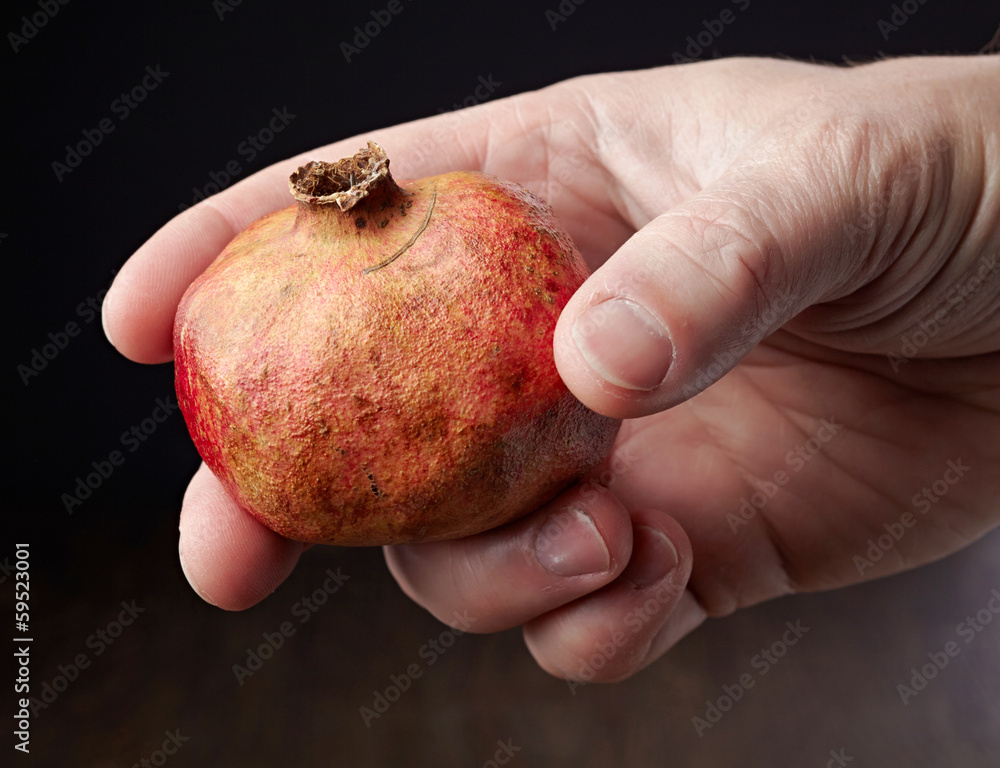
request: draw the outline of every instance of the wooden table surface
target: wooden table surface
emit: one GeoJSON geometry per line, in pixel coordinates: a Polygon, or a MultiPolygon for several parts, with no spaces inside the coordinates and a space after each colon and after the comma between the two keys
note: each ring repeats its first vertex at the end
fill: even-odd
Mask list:
{"type": "Polygon", "coordinates": [[[177,766],[631,766],[953,766],[971,768],[995,766],[1000,746],[1000,618],[971,635],[958,625],[989,607],[992,590],[1000,590],[1000,531],[955,556],[904,575],[840,591],[781,599],[705,625],[647,670],[623,684],[571,687],[539,671],[525,649],[518,629],[490,636],[441,636],[447,629],[406,599],[386,572],[379,550],[313,548],[287,583],[261,605],[240,614],[226,613],[200,602],[184,581],[176,561],[176,535],[164,534],[132,558],[120,559],[121,542],[111,539],[70,555],[63,568],[37,571],[33,597],[41,636],[33,665],[36,682],[65,687],[36,717],[30,765],[118,766],[163,760],[177,766]],[[913,684],[911,669],[930,663],[953,640],[959,651],[905,704],[897,686],[913,684]],[[313,613],[300,603],[338,569],[350,578],[313,613]],[[142,611],[109,645],[93,634],[118,618],[121,600],[142,611]],[[59,683],[60,668],[69,675],[81,653],[88,661],[73,680],[59,683]],[[264,643],[267,657],[254,672],[247,653],[264,643]],[[787,622],[800,628],[794,645],[785,645],[787,622]],[[377,692],[397,700],[377,706],[377,692]]]}

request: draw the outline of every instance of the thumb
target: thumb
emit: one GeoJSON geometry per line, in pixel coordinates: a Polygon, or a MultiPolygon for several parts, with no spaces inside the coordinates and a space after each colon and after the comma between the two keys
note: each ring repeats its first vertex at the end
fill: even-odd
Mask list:
{"type": "Polygon", "coordinates": [[[735,170],[688,200],[655,218],[637,232],[577,291],[559,318],[554,341],[555,361],[566,384],[587,407],[612,417],[631,418],[662,411],[702,391],[730,370],[765,337],[814,302],[850,292],[861,274],[862,251],[871,245],[870,238],[851,237],[843,222],[851,218],[867,195],[826,177],[822,185],[816,183],[815,159],[800,151],[798,168],[786,155],[735,170]]]}

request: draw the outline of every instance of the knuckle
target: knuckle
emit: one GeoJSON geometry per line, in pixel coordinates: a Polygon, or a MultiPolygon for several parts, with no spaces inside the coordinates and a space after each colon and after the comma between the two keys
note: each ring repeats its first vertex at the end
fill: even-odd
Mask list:
{"type": "Polygon", "coordinates": [[[734,312],[742,322],[762,316],[778,295],[787,291],[788,274],[776,221],[778,214],[765,201],[769,195],[756,193],[754,187],[746,189],[746,180],[741,180],[739,188],[719,189],[701,195],[681,210],[669,214],[685,237],[673,240],[672,247],[680,249],[683,255],[703,272],[723,298],[727,297],[734,312]]]}

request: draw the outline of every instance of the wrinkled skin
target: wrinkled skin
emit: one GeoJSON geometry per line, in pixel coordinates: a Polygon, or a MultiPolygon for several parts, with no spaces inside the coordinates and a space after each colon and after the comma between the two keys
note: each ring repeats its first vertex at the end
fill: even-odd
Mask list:
{"type": "Polygon", "coordinates": [[[586,409],[563,385],[552,356],[552,335],[560,312],[588,275],[582,258],[543,202],[518,187],[481,174],[451,173],[399,186],[384,177],[350,210],[304,201],[256,221],[238,235],[183,296],[176,319],[174,346],[178,400],[199,453],[240,506],[274,531],[297,541],[347,545],[385,545],[468,536],[503,524],[547,502],[602,461],[610,450],[620,422],[586,409]]]}
{"type": "MultiPolygon", "coordinates": [[[[619,631],[626,640],[591,680],[619,680],[650,663],[705,619],[795,591],[829,589],[911,568],[955,552],[1000,523],[1000,271],[988,268],[1000,245],[1000,58],[908,58],[847,69],[771,60],[728,60],[577,79],[540,91],[378,132],[401,176],[420,177],[456,168],[481,169],[524,184],[547,197],[595,272],[567,305],[553,338],[557,365],[569,388],[593,410],[625,418],[601,489],[583,485],[511,525],[457,541],[387,548],[389,566],[406,592],[440,618],[467,609],[480,632],[523,624],[528,647],[543,668],[562,677],[581,678],[584,664],[619,631]],[[672,359],[654,339],[618,333],[618,344],[585,358],[573,329],[584,311],[612,295],[625,296],[669,329],[672,359]],[[578,561],[592,569],[571,576],[550,571],[535,544],[551,516],[585,508],[609,557],[578,561]],[[860,573],[854,558],[906,512],[918,521],[883,557],[860,573]],[[729,518],[780,469],[789,481],[735,531],[729,518]],[[798,472],[786,457],[818,435],[824,418],[840,427],[798,472]],[[607,379],[646,376],[643,364],[667,371],[662,382],[644,390],[622,388],[607,379]],[[659,608],[634,633],[627,622],[653,595],[659,608]],[[946,307],[945,322],[934,336],[914,337],[915,329],[946,307]],[[940,480],[949,489],[925,510],[913,502],[940,480]],[[971,469],[948,485],[948,462],[958,460],[971,469]]],[[[170,360],[172,314],[184,290],[239,229],[262,214],[283,207],[284,178],[298,162],[295,158],[250,178],[171,221],[122,270],[104,306],[110,338],[128,357],[148,363],[170,360]]],[[[191,583],[210,601],[233,610],[251,605],[273,590],[294,565],[302,546],[279,538],[241,512],[210,473],[202,468],[191,483],[181,516],[181,558],[191,583]]],[[[578,515],[558,542],[585,544],[588,519],[578,515]]],[[[338,157],[358,144],[354,138],[322,151],[338,157]]]]}

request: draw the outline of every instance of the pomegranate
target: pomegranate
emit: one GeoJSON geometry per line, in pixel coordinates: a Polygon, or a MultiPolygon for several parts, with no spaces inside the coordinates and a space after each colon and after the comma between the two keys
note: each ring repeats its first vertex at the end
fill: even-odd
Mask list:
{"type": "Polygon", "coordinates": [[[175,315],[174,344],[178,401],[199,454],[240,505],[275,532],[299,541],[346,545],[375,545],[461,537],[503,524],[543,504],[599,463],[608,454],[621,422],[590,411],[567,390],[556,371],[551,348],[556,317],[588,273],[582,258],[545,203],[519,186],[480,173],[456,172],[397,185],[383,149],[371,141],[366,149],[335,163],[311,162],[293,172],[288,185],[298,203],[255,221],[236,237],[186,292],[175,315]]]}

